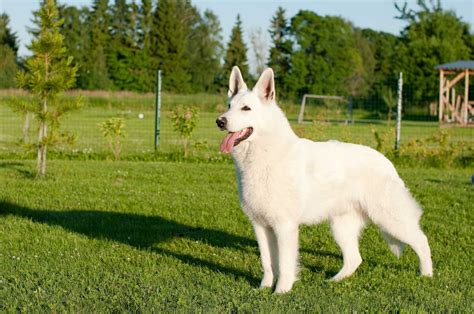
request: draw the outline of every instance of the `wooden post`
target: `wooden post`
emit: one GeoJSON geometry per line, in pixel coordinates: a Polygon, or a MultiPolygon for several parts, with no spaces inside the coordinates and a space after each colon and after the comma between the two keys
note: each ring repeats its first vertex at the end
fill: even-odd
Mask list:
{"type": "Polygon", "coordinates": [[[443,117],[444,103],[444,72],[441,68],[440,72],[440,76],[439,81],[440,79],[439,86],[439,108],[438,113],[439,117],[439,121],[441,124],[443,117]]]}
{"type": "Polygon", "coordinates": [[[300,112],[298,118],[298,122],[299,124],[303,122],[304,117],[304,113],[306,98],[306,93],[303,97],[301,105],[300,112]]]}
{"type": "Polygon", "coordinates": [[[462,123],[463,125],[467,125],[468,121],[468,109],[469,103],[468,105],[469,97],[469,71],[467,68],[465,71],[465,82],[464,99],[464,103],[462,109],[462,123]]]}

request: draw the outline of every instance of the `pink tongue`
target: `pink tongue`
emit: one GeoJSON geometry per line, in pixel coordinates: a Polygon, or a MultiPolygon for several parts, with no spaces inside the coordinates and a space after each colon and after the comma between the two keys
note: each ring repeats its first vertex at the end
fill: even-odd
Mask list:
{"type": "Polygon", "coordinates": [[[220,151],[224,153],[230,153],[232,149],[237,138],[239,137],[240,133],[241,132],[236,132],[232,133],[228,133],[222,141],[220,147],[220,151]]]}

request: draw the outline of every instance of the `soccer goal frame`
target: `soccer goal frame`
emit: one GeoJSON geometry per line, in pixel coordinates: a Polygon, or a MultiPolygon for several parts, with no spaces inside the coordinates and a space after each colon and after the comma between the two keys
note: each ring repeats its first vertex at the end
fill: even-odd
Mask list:
{"type": "MultiPolygon", "coordinates": [[[[308,94],[304,94],[301,104],[300,112],[298,118],[298,123],[300,124],[303,122],[304,118],[304,112],[307,98],[318,99],[331,99],[343,101],[347,101],[349,105],[348,112],[348,116],[349,114],[351,121],[352,119],[352,103],[351,99],[343,96],[322,95],[308,94]]],[[[348,122],[346,119],[346,123],[348,122]]]]}

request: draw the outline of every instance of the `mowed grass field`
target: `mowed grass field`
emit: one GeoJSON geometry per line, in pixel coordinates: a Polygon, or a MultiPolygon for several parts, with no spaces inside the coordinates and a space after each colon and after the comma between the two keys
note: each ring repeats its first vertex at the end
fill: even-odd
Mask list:
{"type": "Polygon", "coordinates": [[[123,161],[119,162],[54,160],[49,162],[49,174],[45,180],[33,180],[34,161],[0,160],[0,312],[235,312],[375,312],[472,312],[474,296],[473,283],[473,187],[470,182],[472,169],[451,169],[447,171],[428,169],[399,169],[409,188],[425,209],[421,224],[429,239],[434,263],[434,278],[421,278],[418,274],[418,261],[413,251],[407,248],[400,260],[394,257],[376,229],[372,225],[362,234],[361,251],[364,261],[353,277],[337,283],[327,281],[342,265],[341,253],[331,236],[327,224],[300,228],[301,266],[300,279],[287,295],[273,295],[270,289],[258,290],[261,272],[257,246],[250,223],[240,210],[233,167],[229,164],[213,164],[123,161]]]}
{"type": "MultiPolygon", "coordinates": [[[[155,102],[154,95],[150,94],[80,92],[85,93],[83,109],[69,113],[62,118],[62,130],[70,132],[77,138],[73,146],[58,145],[55,149],[71,152],[92,154],[109,152],[107,143],[101,133],[100,124],[109,118],[120,117],[124,120],[126,136],[122,141],[123,156],[154,152],[155,102]],[[143,113],[143,119],[138,118],[143,113]]],[[[161,139],[158,152],[168,153],[179,152],[181,148],[180,138],[173,128],[173,122],[171,118],[171,110],[178,105],[199,107],[199,119],[195,130],[191,138],[192,155],[208,157],[217,155],[220,142],[225,135],[215,127],[215,121],[219,114],[226,110],[226,96],[205,94],[191,95],[180,95],[164,94],[162,100],[163,105],[161,115],[161,139]]],[[[386,134],[390,147],[394,145],[395,137],[394,120],[389,124],[384,120],[370,120],[363,118],[370,113],[355,111],[355,123],[347,125],[340,123],[329,123],[324,117],[331,118],[327,112],[322,112],[318,106],[307,105],[304,124],[297,124],[296,121],[300,105],[283,103],[282,107],[298,135],[314,140],[322,141],[332,139],[364,144],[375,148],[376,144],[373,129],[382,135],[386,134]]],[[[13,97],[25,97],[23,94],[13,95],[0,93],[0,153],[25,153],[25,146],[21,143],[23,120],[20,114],[13,112],[7,104],[13,97]]],[[[402,144],[414,139],[428,138],[440,130],[436,122],[403,121],[401,134],[402,144]]],[[[452,142],[465,142],[469,145],[474,146],[474,128],[446,128],[452,142]]],[[[30,143],[34,143],[37,136],[37,122],[33,121],[29,131],[30,143]]],[[[346,113],[342,112],[335,118],[343,120],[346,113]]]]}

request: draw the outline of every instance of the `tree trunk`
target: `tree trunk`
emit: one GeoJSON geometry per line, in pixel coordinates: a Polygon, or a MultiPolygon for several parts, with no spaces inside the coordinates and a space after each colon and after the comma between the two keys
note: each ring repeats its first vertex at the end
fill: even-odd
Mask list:
{"type": "Polygon", "coordinates": [[[43,134],[44,126],[43,128],[44,121],[41,121],[40,124],[39,129],[38,144],[37,163],[37,172],[36,176],[38,177],[42,176],[42,172],[43,148],[43,140],[44,136],[43,134]]]}
{"type": "Polygon", "coordinates": [[[23,139],[24,143],[28,143],[29,141],[29,127],[30,113],[27,111],[25,115],[25,118],[23,130],[23,139]]]}
{"type": "Polygon", "coordinates": [[[47,101],[45,98],[43,101],[43,111],[40,118],[40,122],[38,142],[38,146],[37,169],[37,177],[41,177],[45,176],[46,172],[46,164],[47,134],[47,122],[45,117],[47,110],[47,101]]]}

